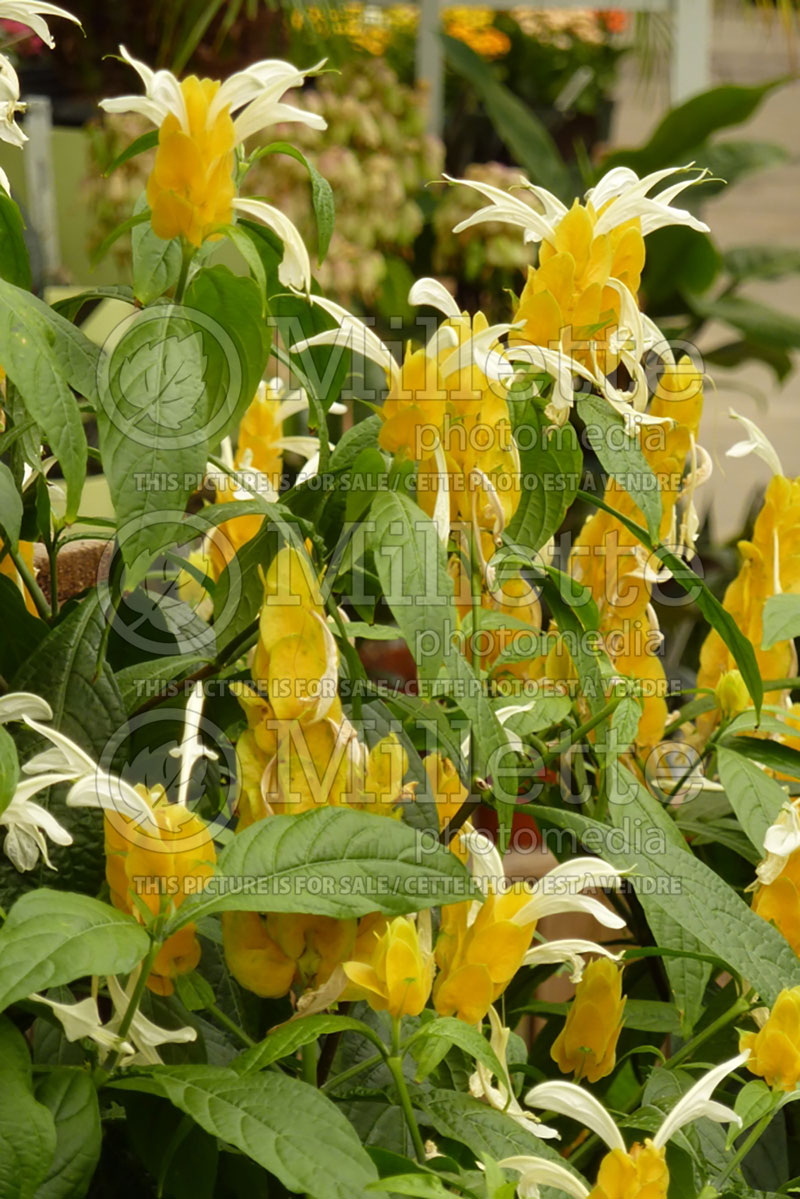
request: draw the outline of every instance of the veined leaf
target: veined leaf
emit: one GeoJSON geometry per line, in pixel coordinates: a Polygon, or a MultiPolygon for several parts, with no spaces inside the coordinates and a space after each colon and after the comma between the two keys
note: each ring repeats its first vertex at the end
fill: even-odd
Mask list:
{"type": "Polygon", "coordinates": [[[55,1152],[46,1175],[36,1191],[36,1199],[77,1199],[86,1194],[100,1156],[102,1136],[97,1090],[89,1073],[64,1066],[46,1074],[37,1081],[36,1100],[50,1110],[55,1125],[56,1143],[55,1152]]]}
{"type": "Polygon", "coordinates": [[[345,919],[378,911],[395,915],[471,897],[475,892],[468,872],[448,850],[395,819],[339,807],[320,807],[298,815],[280,815],[253,825],[239,833],[219,855],[216,871],[201,894],[187,898],[169,922],[169,933],[207,914],[229,910],[312,913],[345,919]]]}
{"type": "Polygon", "coordinates": [[[574,498],[581,479],[582,454],[574,429],[568,424],[548,432],[542,413],[530,402],[514,435],[519,442],[524,438],[534,444],[520,446],[520,474],[525,483],[518,506],[507,528],[507,539],[529,551],[539,550],[559,528],[574,498]]]}
{"type": "Polygon", "coordinates": [[[47,1173],[56,1148],[56,1132],[51,1114],[47,1107],[37,1101],[33,1093],[31,1063],[27,1045],[22,1035],[5,1016],[0,1021],[0,1194],[3,1199],[33,1199],[47,1173]]]}
{"type": "Polygon", "coordinates": [[[720,780],[743,829],[754,846],[760,853],[764,853],[764,838],[768,829],[774,822],[788,798],[781,786],[748,758],[726,747],[718,747],[717,758],[720,780]]]}
{"type": "Polygon", "coordinates": [[[366,1187],[377,1178],[377,1172],[352,1126],[331,1100],[314,1088],[285,1074],[269,1071],[244,1077],[230,1069],[199,1066],[161,1067],[154,1075],[121,1080],[113,1085],[118,1089],[131,1089],[164,1096],[211,1135],[220,1137],[276,1176],[288,1190],[312,1195],[319,1199],[364,1199],[366,1187]]]}
{"type": "Polygon", "coordinates": [[[7,920],[0,930],[0,1010],[35,991],[66,984],[84,975],[128,973],[145,957],[149,946],[149,938],[143,927],[131,917],[95,899],[71,893],[41,889],[24,894],[11,908],[7,920]]]}
{"type": "Polygon", "coordinates": [[[768,597],[763,614],[763,623],[762,650],[770,649],[776,642],[793,639],[800,635],[800,596],[792,594],[781,594],[768,597]]]}
{"type": "Polygon", "coordinates": [[[645,520],[650,537],[655,541],[659,540],[662,515],[661,495],[655,475],[642,450],[638,435],[626,433],[624,417],[603,398],[596,396],[582,396],[578,402],[578,412],[585,425],[585,431],[590,444],[604,469],[625,489],[637,505],[645,520]]]}

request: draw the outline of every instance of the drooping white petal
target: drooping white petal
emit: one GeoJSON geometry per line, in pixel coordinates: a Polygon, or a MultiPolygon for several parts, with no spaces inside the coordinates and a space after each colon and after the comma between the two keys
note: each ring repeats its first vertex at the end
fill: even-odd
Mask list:
{"type": "Polygon", "coordinates": [[[392,383],[400,378],[400,369],[389,349],[365,323],[354,316],[343,307],[335,302],[318,295],[309,296],[311,302],[321,308],[336,320],[339,327],[322,332],[302,341],[296,342],[293,348],[296,353],[315,345],[341,345],[370,360],[383,368],[392,383]]]}
{"type": "Polygon", "coordinates": [[[609,950],[601,944],[586,940],[576,939],[564,939],[535,945],[528,950],[522,964],[534,966],[563,962],[571,964],[570,980],[574,983],[580,982],[585,965],[583,955],[598,954],[617,962],[622,955],[609,950]]]}
{"type": "Polygon", "coordinates": [[[560,1114],[582,1123],[596,1134],[612,1149],[627,1150],[620,1131],[608,1111],[597,1099],[582,1088],[570,1082],[550,1081],[532,1088],[523,1099],[528,1106],[560,1114]]]}
{"type": "Polygon", "coordinates": [[[437,490],[432,521],[436,528],[439,541],[446,548],[448,544],[450,532],[450,486],[451,480],[441,442],[438,437],[434,452],[437,471],[437,490]]]}
{"type": "Polygon", "coordinates": [[[746,1062],[750,1055],[750,1049],[718,1065],[701,1077],[690,1090],[686,1092],[663,1122],[653,1138],[653,1145],[657,1148],[662,1148],[679,1129],[699,1118],[706,1117],[718,1123],[734,1122],[741,1126],[741,1118],[731,1109],[711,1100],[711,1095],[722,1080],[746,1062]]]}
{"type": "Polygon", "coordinates": [[[11,692],[0,698],[0,725],[12,721],[23,720],[27,717],[40,720],[52,720],[53,715],[51,707],[42,697],[30,692],[11,692]]]}
{"type": "Polygon", "coordinates": [[[96,1001],[92,996],[74,1003],[64,1003],[58,1002],[38,993],[32,993],[27,998],[50,1008],[61,1024],[67,1041],[73,1042],[85,1037],[89,1038],[105,1050],[119,1050],[125,1053],[133,1053],[134,1049],[130,1042],[120,1039],[117,1033],[104,1026],[101,1021],[96,1001]]]}
{"type": "Polygon", "coordinates": [[[408,302],[414,306],[426,306],[434,308],[450,318],[459,318],[462,314],[453,296],[439,280],[429,277],[424,277],[417,280],[412,286],[408,295],[408,302]]]}
{"type": "Polygon", "coordinates": [[[747,433],[746,439],[736,443],[726,451],[726,456],[734,458],[741,458],[753,454],[762,459],[770,468],[774,475],[783,475],[783,470],[778,453],[758,426],[754,422],[729,408],[729,416],[743,424],[747,433]]]}
{"type": "Polygon", "coordinates": [[[283,285],[299,291],[309,292],[311,282],[311,266],[307,248],[299,232],[291,220],[280,210],[262,200],[244,197],[235,197],[232,202],[233,209],[259,221],[275,232],[284,244],[284,255],[278,270],[279,280],[283,285]]]}
{"type": "Polygon", "coordinates": [[[566,213],[566,207],[560,214],[557,207],[558,203],[555,197],[550,196],[549,216],[541,215],[530,206],[502,189],[480,181],[453,178],[445,173],[444,177],[448,182],[461,184],[474,190],[490,200],[490,204],[480,209],[454,227],[453,232],[457,233],[481,223],[495,221],[512,224],[522,228],[525,232],[525,241],[536,241],[554,238],[554,220],[558,219],[566,213]]]}
{"type": "Polygon", "coordinates": [[[186,704],[183,735],[180,745],[169,749],[169,756],[180,759],[177,799],[178,804],[186,806],[189,787],[193,770],[197,762],[203,759],[218,760],[218,754],[204,745],[199,733],[205,696],[203,680],[196,682],[186,704]]]}
{"type": "Polygon", "coordinates": [[[69,807],[91,807],[119,813],[132,821],[135,826],[155,831],[158,827],[148,801],[132,786],[124,780],[96,768],[91,774],[86,774],[75,783],[68,793],[65,802],[69,807]]]}
{"type": "Polygon", "coordinates": [[[85,751],[67,736],[54,728],[40,723],[29,716],[25,716],[24,723],[51,743],[52,748],[37,754],[24,765],[23,772],[33,774],[45,770],[53,770],[73,772],[76,776],[96,770],[96,763],[85,751]]]}
{"type": "Polygon", "coordinates": [[[33,30],[49,48],[53,48],[55,43],[44,16],[64,18],[75,24],[80,25],[80,21],[73,14],[58,6],[38,0],[4,0],[0,6],[0,19],[17,21],[33,30]]]}
{"type": "MultiPolygon", "coordinates": [[[[121,1060],[120,1066],[164,1064],[156,1049],[162,1044],[194,1042],[197,1036],[196,1029],[188,1026],[176,1029],[165,1029],[156,1025],[145,1017],[138,1009],[132,1019],[127,1036],[132,1044],[128,1046],[130,1053],[121,1060]]],[[[141,965],[129,977],[127,984],[124,989],[115,976],[108,976],[106,981],[113,1008],[113,1014],[106,1027],[114,1032],[120,1026],[136,984],[141,965]]]]}
{"type": "Polygon", "coordinates": [[[539,1187],[544,1186],[557,1188],[575,1199],[587,1199],[589,1192],[585,1185],[564,1167],[555,1162],[533,1156],[516,1156],[503,1159],[498,1162],[500,1167],[517,1171],[521,1174],[517,1189],[520,1199],[539,1199],[540,1193],[539,1187]]]}

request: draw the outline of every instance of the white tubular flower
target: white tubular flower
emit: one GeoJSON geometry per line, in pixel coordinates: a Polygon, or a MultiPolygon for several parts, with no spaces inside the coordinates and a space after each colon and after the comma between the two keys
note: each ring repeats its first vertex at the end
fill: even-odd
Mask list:
{"type": "Polygon", "coordinates": [[[546,1159],[532,1156],[516,1156],[500,1160],[498,1164],[503,1168],[514,1170],[520,1173],[520,1178],[516,1188],[520,1199],[540,1199],[541,1194],[540,1186],[553,1187],[576,1199],[587,1199],[589,1192],[585,1185],[564,1166],[546,1159]]]}
{"type": "MultiPolygon", "coordinates": [[[[640,218],[643,236],[669,225],[684,225],[699,231],[708,231],[708,226],[686,210],[672,207],[672,201],[686,188],[703,180],[709,173],[704,170],[665,189],[654,197],[647,195],[658,183],[677,173],[688,172],[693,169],[691,165],[657,171],[641,179],[628,167],[614,168],[593,188],[586,193],[585,199],[598,215],[595,231],[597,235],[608,233],[629,220],[640,218]]],[[[567,213],[567,209],[555,196],[541,188],[532,188],[544,211],[538,212],[506,191],[484,183],[464,179],[458,180],[445,175],[449,182],[462,184],[473,189],[491,202],[454,227],[455,234],[480,223],[498,221],[522,227],[524,242],[535,242],[554,239],[556,227],[567,213]]]]}
{"type": "Polygon", "coordinates": [[[800,848],[800,799],[784,804],[775,821],[766,832],[764,839],[765,858],[757,865],[756,872],[759,882],[763,885],[770,885],[778,878],[792,854],[800,848]]]}
{"type": "Polygon", "coordinates": [[[0,823],[7,831],[3,845],[4,851],[18,871],[25,872],[34,869],[41,856],[48,868],[53,869],[48,853],[47,837],[55,844],[66,846],[74,842],[71,835],[46,808],[32,801],[33,795],[57,783],[67,781],[69,776],[54,774],[43,774],[37,778],[20,782],[10,802],[0,814],[0,823]]]}
{"type": "Polygon", "coordinates": [[[41,720],[51,720],[53,714],[49,704],[41,697],[33,693],[25,692],[12,692],[0,698],[0,726],[10,721],[19,721],[29,717],[41,720]]]}
{"type": "Polygon", "coordinates": [[[585,888],[616,887],[624,874],[609,863],[601,859],[586,857],[575,859],[555,866],[533,886],[530,900],[514,917],[515,923],[523,924],[552,915],[568,912],[579,912],[591,914],[606,928],[621,929],[627,926],[624,919],[598,900],[582,894],[585,888]]]}
{"type": "Polygon", "coordinates": [[[749,419],[730,409],[729,416],[744,425],[747,435],[746,439],[736,443],[726,451],[726,456],[734,458],[740,458],[753,454],[762,459],[770,468],[774,475],[784,475],[780,459],[775,449],[757,425],[749,419]]]}
{"type": "Polygon", "coordinates": [[[170,756],[180,760],[177,800],[178,804],[186,806],[188,791],[194,766],[202,759],[217,760],[218,754],[205,746],[199,735],[199,731],[205,695],[203,681],[197,681],[186,704],[184,731],[180,746],[173,747],[169,752],[170,756]]]}
{"type": "Polygon", "coordinates": [[[235,211],[260,222],[270,229],[280,238],[284,245],[284,255],[278,270],[279,279],[282,284],[297,291],[308,292],[311,284],[311,266],[308,251],[299,232],[291,220],[278,209],[261,199],[242,197],[233,197],[232,206],[235,211]]]}
{"type": "Polygon", "coordinates": [[[559,1139],[560,1133],[542,1124],[538,1118],[523,1110],[512,1089],[507,1064],[507,1046],[511,1031],[503,1025],[494,1007],[490,1007],[488,1013],[491,1031],[490,1044],[503,1069],[503,1074],[497,1078],[497,1086],[493,1082],[493,1072],[481,1063],[477,1063],[477,1068],[468,1081],[471,1095],[484,1101],[491,1107],[508,1115],[528,1131],[542,1139],[559,1139]]]}
{"type": "Polygon", "coordinates": [[[49,1007],[62,1025],[67,1040],[71,1042],[86,1038],[90,1039],[100,1047],[102,1060],[111,1052],[120,1052],[119,1066],[164,1064],[156,1048],[165,1043],[187,1043],[195,1040],[198,1034],[194,1028],[164,1029],[151,1022],[138,1009],[134,1016],[125,1039],[121,1038],[118,1031],[124,1017],[139,974],[140,966],[131,975],[124,989],[115,976],[108,976],[106,981],[113,1008],[112,1016],[105,1025],[101,1021],[96,999],[91,996],[74,1004],[57,1002],[37,993],[32,993],[28,998],[49,1007]]]}
{"type": "MultiPolygon", "coordinates": [[[[632,1189],[625,1194],[641,1194],[647,1181],[656,1193],[665,1195],[670,1180],[665,1158],[665,1145],[680,1129],[698,1119],[705,1118],[718,1123],[732,1122],[741,1127],[741,1119],[732,1109],[711,1099],[712,1093],[723,1079],[743,1064],[750,1057],[747,1051],[717,1066],[704,1075],[686,1092],[663,1121],[654,1137],[628,1151],[621,1133],[611,1115],[597,1099],[581,1087],[569,1082],[547,1082],[533,1088],[524,1097],[529,1106],[563,1115],[582,1123],[604,1141],[610,1152],[601,1165],[598,1189],[606,1193],[602,1188],[604,1166],[610,1157],[615,1176],[619,1169],[620,1159],[626,1162],[629,1170],[636,1173],[636,1179],[631,1180],[632,1189]],[[646,1177],[639,1174],[639,1163],[645,1163],[646,1177]]],[[[499,1165],[517,1170],[522,1175],[518,1192],[522,1199],[531,1199],[537,1192],[531,1188],[538,1182],[547,1182],[546,1176],[541,1174],[541,1167],[550,1164],[537,1157],[521,1157],[502,1160],[499,1165]]],[[[588,1195],[586,1191],[569,1190],[564,1182],[553,1182],[571,1194],[588,1195]]],[[[614,1199],[621,1199],[620,1191],[614,1190],[614,1199]]]]}
{"type": "MultiPolygon", "coordinates": [[[[51,50],[55,44],[47,23],[44,17],[60,17],[79,25],[78,19],[66,10],[55,5],[34,0],[0,0],[0,19],[14,21],[30,28],[51,50]]],[[[19,80],[11,63],[5,55],[0,54],[0,139],[17,146],[22,146],[29,139],[14,122],[15,113],[24,111],[25,105],[20,103],[19,80]]],[[[8,181],[3,171],[0,180],[5,190],[9,191],[8,181]]]]}
{"type": "Polygon", "coordinates": [[[32,993],[27,998],[50,1008],[62,1026],[66,1039],[71,1042],[86,1038],[92,1039],[104,1052],[103,1057],[110,1051],[119,1051],[129,1055],[135,1052],[133,1045],[122,1039],[108,1026],[102,1024],[96,1000],[90,997],[75,1003],[60,1003],[38,993],[32,993]]]}
{"type": "MultiPolygon", "coordinates": [[[[127,1035],[134,1048],[120,1059],[120,1066],[164,1064],[157,1050],[161,1044],[187,1043],[196,1041],[197,1030],[188,1026],[176,1029],[165,1029],[156,1025],[137,1010],[130,1025],[127,1035]]],[[[107,1026],[112,1031],[116,1031],[120,1026],[137,982],[140,966],[131,975],[124,990],[115,976],[108,976],[106,981],[114,1010],[112,1017],[107,1026]]]]}
{"type": "Polygon", "coordinates": [[[575,984],[581,981],[585,965],[585,956],[598,954],[614,961],[620,960],[622,954],[612,952],[602,945],[588,940],[578,939],[565,939],[534,945],[526,954],[522,964],[535,966],[559,963],[567,963],[571,966],[570,979],[575,984]]]}
{"type": "MultiPolygon", "coordinates": [[[[209,108],[207,119],[209,126],[226,107],[231,114],[238,113],[233,122],[237,144],[270,125],[285,121],[300,122],[318,130],[326,129],[326,121],[320,116],[283,103],[282,97],[289,90],[301,86],[307,77],[316,73],[323,67],[324,61],[306,70],[300,70],[282,60],[262,60],[231,76],[221,84],[209,108]]],[[[180,82],[171,72],[164,70],[154,71],[144,63],[134,58],[121,45],[120,56],[137,72],[145,88],[145,95],[129,95],[101,100],[100,107],[111,113],[137,113],[159,126],[170,112],[178,119],[184,132],[189,132],[188,116],[180,82]]]]}

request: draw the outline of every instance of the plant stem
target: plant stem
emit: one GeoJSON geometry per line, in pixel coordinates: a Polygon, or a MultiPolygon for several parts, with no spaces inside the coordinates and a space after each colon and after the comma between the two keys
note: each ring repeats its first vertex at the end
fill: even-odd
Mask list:
{"type": "Polygon", "coordinates": [[[718,1190],[724,1186],[730,1176],[745,1158],[771,1122],[775,1114],[775,1109],[768,1112],[760,1119],[734,1155],[720,1177],[715,1183],[718,1190]]]}
{"type": "MultiPolygon", "coordinates": [[[[160,938],[151,940],[150,948],[139,968],[139,973],[132,993],[118,1030],[117,1034],[121,1041],[125,1039],[141,1002],[149,975],[153,964],[162,944],[160,938]]],[[[112,1054],[109,1061],[101,1070],[98,1077],[101,1084],[113,1075],[121,1056],[122,1050],[117,1048],[112,1054]]]]}
{"type": "Polygon", "coordinates": [[[692,1055],[699,1046],[740,1016],[745,1014],[751,1007],[750,1001],[741,996],[729,1009],[705,1028],[699,1032],[669,1058],[669,1064],[671,1068],[680,1064],[692,1055]]]}
{"type": "Polygon", "coordinates": [[[51,610],[47,601],[33,575],[17,549],[12,548],[11,542],[4,530],[0,526],[0,539],[3,543],[3,547],[11,559],[25,586],[37,610],[38,615],[45,620],[49,620],[51,616],[51,610]]]}
{"type": "Polygon", "coordinates": [[[51,612],[53,616],[57,615],[59,610],[58,589],[58,535],[56,532],[46,544],[50,574],[50,602],[51,612]]]}
{"type": "Polygon", "coordinates": [[[471,592],[472,602],[471,607],[472,617],[471,656],[471,665],[476,674],[480,679],[481,671],[481,664],[478,637],[482,607],[482,587],[483,581],[479,558],[476,549],[475,532],[473,528],[471,538],[471,592]]]}
{"type": "MultiPolygon", "coordinates": [[[[394,1054],[387,1059],[387,1064],[392,1074],[397,1090],[399,1099],[412,1140],[418,1162],[422,1163],[426,1161],[424,1144],[415,1117],[402,1067],[402,1058],[394,1054]]],[[[399,1022],[396,1020],[394,1041],[396,1047],[399,1022]]]]}
{"type": "Polygon", "coordinates": [[[605,704],[603,708],[588,720],[572,731],[550,751],[546,754],[543,760],[543,765],[546,766],[555,761],[596,727],[604,722],[615,710],[625,696],[615,696],[605,704]]]}
{"type": "MultiPolygon", "coordinates": [[[[187,685],[203,680],[215,674],[232,660],[233,656],[238,656],[247,650],[258,638],[259,618],[256,618],[220,650],[213,661],[193,672],[181,680],[182,684],[187,685]]],[[[136,716],[159,705],[167,697],[160,695],[150,697],[130,715],[136,716]]]]}
{"type": "Polygon", "coordinates": [[[377,1065],[387,1057],[382,1053],[377,1053],[371,1057],[348,1068],[328,1080],[322,1085],[321,1089],[327,1091],[356,1076],[364,1071],[372,1068],[377,1065]]]}
{"type": "Polygon", "coordinates": [[[206,1006],[206,1011],[213,1017],[216,1022],[234,1035],[241,1043],[251,1049],[258,1043],[252,1038],[238,1025],[220,1009],[216,1005],[212,1004],[206,1006]]]}
{"type": "Polygon", "coordinates": [[[175,290],[174,299],[176,303],[182,303],[187,283],[189,269],[195,253],[195,247],[184,240],[182,246],[182,258],[180,271],[175,290]]]}

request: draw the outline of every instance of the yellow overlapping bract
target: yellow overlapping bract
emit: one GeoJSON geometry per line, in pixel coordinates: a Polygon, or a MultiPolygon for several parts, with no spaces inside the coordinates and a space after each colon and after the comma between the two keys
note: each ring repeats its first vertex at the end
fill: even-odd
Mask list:
{"type": "Polygon", "coordinates": [[[153,231],[167,241],[182,234],[193,246],[199,246],[218,226],[230,224],[232,217],[232,202],[235,192],[233,178],[235,135],[234,124],[227,105],[209,122],[209,108],[220,86],[219,81],[188,76],[180,85],[186,111],[188,132],[183,130],[177,116],[170,111],[159,128],[158,148],[153,169],[147,184],[147,199],[150,206],[153,231]]]}
{"type": "Polygon", "coordinates": [[[439,969],[433,991],[434,1007],[440,1015],[455,1016],[473,1025],[485,1017],[491,1004],[502,994],[520,967],[531,944],[537,920],[520,923],[518,917],[531,900],[531,891],[520,882],[504,889],[499,880],[489,884],[486,897],[473,921],[469,922],[472,903],[468,901],[443,907],[440,929],[435,948],[435,958],[439,969]]]}
{"type": "MultiPolygon", "coordinates": [[[[658,560],[649,560],[636,536],[616,517],[600,509],[586,523],[575,543],[570,562],[571,573],[590,590],[598,606],[599,626],[607,652],[618,673],[642,682],[642,711],[636,739],[639,748],[651,748],[661,740],[667,716],[664,669],[656,652],[661,639],[648,613],[653,575],[659,568],[658,560]]],[[[684,493],[690,489],[703,401],[702,377],[687,357],[665,370],[649,408],[650,416],[664,418],[664,424],[643,426],[640,434],[643,453],[658,482],[662,508],[660,542],[679,550],[691,542],[690,509],[678,525],[678,503],[684,493]],[[688,459],[690,476],[684,478],[688,459]]],[[[646,523],[637,503],[619,481],[609,478],[603,500],[617,511],[642,526],[646,523]]]]}
{"type": "Polygon", "coordinates": [[[552,1046],[551,1056],[563,1073],[574,1073],[576,1081],[585,1078],[592,1084],[611,1073],[616,1063],[616,1045],[621,1031],[623,1014],[626,1001],[622,994],[622,970],[614,961],[601,957],[589,963],[578,986],[563,1028],[552,1046]]]}
{"type": "Polygon", "coordinates": [[[752,907],[755,912],[769,922],[775,925],[789,943],[796,954],[800,957],[800,850],[795,850],[787,859],[781,871],[773,881],[758,886],[753,897],[752,907]]]}
{"type": "MultiPolygon", "coordinates": [[[[238,829],[274,815],[296,815],[323,805],[348,806],[391,816],[399,800],[414,791],[403,783],[408,767],[406,751],[392,733],[367,750],[343,713],[337,690],[338,650],[327,625],[321,588],[308,556],[289,545],[280,550],[266,570],[258,640],[251,670],[256,687],[235,687],[249,726],[236,743],[239,772],[238,829]]],[[[356,949],[357,921],[288,914],[226,913],[223,923],[225,953],[230,970],[240,983],[262,996],[279,997],[295,985],[301,989],[320,987],[356,949]]]]}
{"type": "MultiPolygon", "coordinates": [[[[794,673],[796,662],[792,640],[780,641],[768,649],[762,649],[764,608],[769,597],[781,593],[800,594],[800,477],[793,480],[775,474],[768,485],[763,505],[755,522],[752,539],[737,543],[743,562],[738,574],[725,591],[723,605],[733,618],[741,632],[752,644],[759,670],[764,679],[784,678],[794,673]]],[[[699,688],[715,688],[724,674],[734,668],[736,662],[716,630],[712,629],[702,644],[697,684],[699,688]]]]}
{"type": "Polygon", "coordinates": [[[620,1149],[613,1149],[602,1159],[596,1184],[587,1199],[667,1199],[669,1184],[669,1173],[666,1162],[664,1149],[655,1148],[647,1139],[644,1144],[634,1144],[628,1154],[620,1149]]]}
{"type": "Polygon", "coordinates": [[[480,529],[494,530],[501,510],[503,523],[510,521],[520,499],[519,457],[512,433],[505,388],[487,378],[473,360],[466,343],[490,327],[481,312],[471,318],[466,314],[445,320],[440,328],[441,347],[429,354],[426,348],[408,351],[398,376],[392,384],[381,410],[383,422],[379,436],[380,447],[393,454],[413,458],[418,464],[418,499],[423,510],[432,515],[445,470],[449,494],[451,523],[477,524],[480,529]],[[442,339],[442,331],[449,332],[456,343],[442,339]],[[435,449],[438,444],[444,457],[437,459],[435,449]]]}
{"type": "Polygon", "coordinates": [[[358,954],[344,962],[344,971],[350,984],[344,998],[365,999],[374,1011],[386,1011],[394,1018],[420,1015],[430,994],[433,976],[433,957],[414,921],[403,915],[387,922],[383,917],[366,917],[358,954]]]}
{"type": "Polygon", "coordinates": [[[645,259],[645,248],[640,219],[634,218],[605,233],[597,234],[595,228],[599,215],[590,202],[583,205],[577,200],[555,228],[553,238],[541,241],[538,267],[530,267],[514,320],[524,322],[522,330],[512,335],[512,339],[553,349],[560,349],[591,369],[593,365],[589,342],[604,375],[616,366],[618,359],[608,346],[609,334],[619,325],[620,293],[608,280],[615,279],[635,295],[638,290],[645,259]]]}
{"type": "MultiPolygon", "coordinates": [[[[153,822],[144,828],[119,811],[106,811],[104,819],[107,881],[112,905],[142,921],[142,904],[156,917],[164,908],[179,907],[189,893],[196,894],[213,872],[216,856],[211,834],[202,818],[181,804],[168,802],[162,786],[149,791],[140,784],[136,789],[149,803],[153,822]]],[[[155,959],[148,981],[151,990],[164,995],[173,993],[175,976],[193,971],[200,959],[200,947],[193,922],[166,939],[155,959]]]]}
{"type": "Polygon", "coordinates": [[[800,987],[781,990],[765,1022],[758,1032],[743,1033],[740,1038],[740,1051],[750,1050],[750,1057],[746,1064],[749,1071],[764,1079],[770,1087],[788,1092],[794,1090],[800,1078],[800,987]]]}

